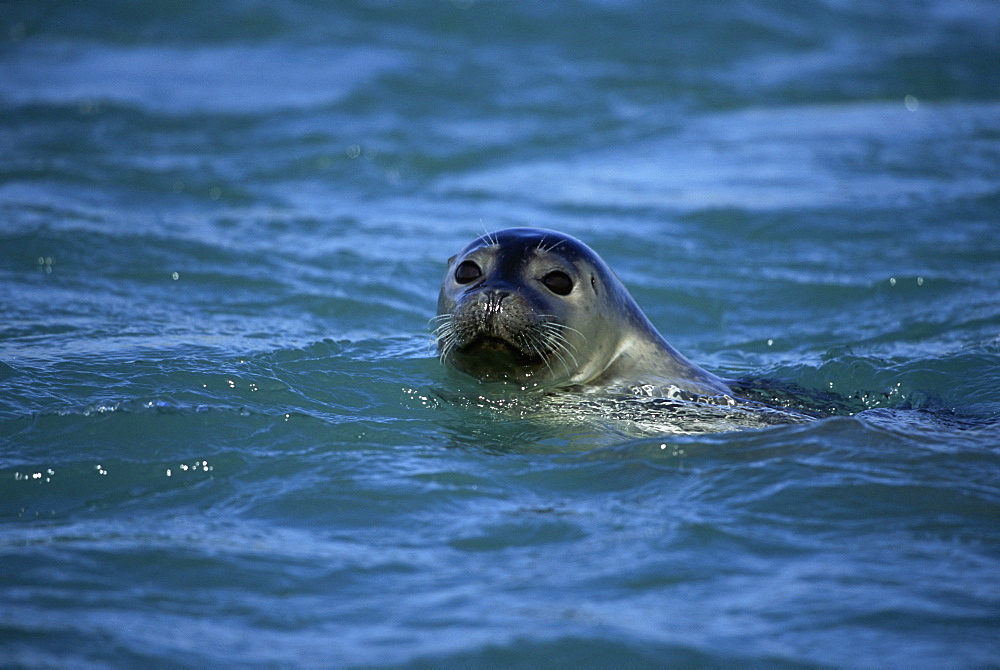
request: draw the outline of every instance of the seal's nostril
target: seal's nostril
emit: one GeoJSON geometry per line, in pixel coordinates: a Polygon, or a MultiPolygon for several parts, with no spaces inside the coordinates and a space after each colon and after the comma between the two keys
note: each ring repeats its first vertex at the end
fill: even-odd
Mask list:
{"type": "Polygon", "coordinates": [[[484,304],[487,311],[493,313],[498,313],[502,311],[504,306],[504,301],[511,297],[511,293],[507,291],[501,291],[495,290],[487,292],[486,299],[484,304]]]}
{"type": "Polygon", "coordinates": [[[513,294],[510,290],[504,289],[487,288],[480,291],[477,299],[478,303],[488,306],[500,306],[500,304],[509,299],[513,294]]]}

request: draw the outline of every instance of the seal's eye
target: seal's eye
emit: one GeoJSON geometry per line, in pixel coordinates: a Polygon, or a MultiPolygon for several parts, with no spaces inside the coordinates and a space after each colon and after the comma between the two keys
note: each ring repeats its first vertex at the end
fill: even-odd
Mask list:
{"type": "Polygon", "coordinates": [[[542,281],[547,288],[558,295],[568,295],[573,289],[573,280],[565,273],[559,270],[550,272],[543,277],[542,281]]]}
{"type": "Polygon", "coordinates": [[[467,284],[479,278],[483,274],[480,268],[476,263],[466,260],[459,264],[455,271],[454,277],[456,282],[460,284],[467,284]]]}

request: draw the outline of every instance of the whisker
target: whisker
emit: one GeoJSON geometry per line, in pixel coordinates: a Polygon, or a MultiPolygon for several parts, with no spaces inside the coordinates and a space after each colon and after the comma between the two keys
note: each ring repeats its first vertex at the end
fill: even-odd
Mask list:
{"type": "Polygon", "coordinates": [[[443,365],[457,344],[458,338],[455,327],[453,314],[442,314],[431,319],[429,323],[437,321],[437,326],[433,329],[433,333],[438,349],[438,358],[443,365]]]}
{"type": "Polygon", "coordinates": [[[566,336],[563,330],[570,330],[584,336],[576,330],[555,322],[546,322],[540,327],[540,331],[546,339],[549,346],[557,357],[562,361],[568,372],[572,372],[566,357],[572,360],[574,368],[579,368],[579,363],[574,354],[574,351],[578,352],[576,345],[571,342],[566,336]]]}
{"type": "MultiPolygon", "coordinates": [[[[495,246],[499,245],[499,242],[495,232],[486,231],[485,226],[483,226],[484,233],[481,238],[485,242],[487,246],[495,246]]],[[[480,222],[482,226],[482,221],[480,221],[480,222]]]]}
{"type": "Polygon", "coordinates": [[[568,364],[565,359],[563,353],[571,359],[575,368],[579,368],[579,363],[574,355],[567,347],[565,341],[555,341],[553,350],[564,364],[568,372],[571,371],[568,364]]]}
{"type": "MultiPolygon", "coordinates": [[[[550,333],[568,342],[565,331],[569,331],[577,334],[586,344],[587,338],[581,331],[556,322],[545,322],[541,327],[545,332],[550,333]]],[[[576,349],[575,345],[570,344],[576,349]]]]}
{"type": "MultiPolygon", "coordinates": [[[[531,335],[529,344],[538,357],[544,361],[549,371],[554,372],[551,365],[550,358],[545,352],[551,349],[543,345],[547,344],[543,335],[539,333],[532,333],[531,335]]],[[[558,356],[558,352],[554,353],[558,356]]]]}

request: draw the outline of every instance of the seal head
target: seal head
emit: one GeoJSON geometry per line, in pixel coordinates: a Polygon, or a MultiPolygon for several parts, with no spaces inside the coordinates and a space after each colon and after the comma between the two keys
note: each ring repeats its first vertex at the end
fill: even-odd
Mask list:
{"type": "Polygon", "coordinates": [[[531,228],[513,228],[482,236],[451,258],[439,295],[436,337],[440,359],[445,365],[482,381],[510,381],[526,386],[581,390],[607,389],[672,388],[703,395],[716,395],[730,392],[725,382],[688,361],[661,337],[605,262],[584,243],[558,232],[531,228]]]}

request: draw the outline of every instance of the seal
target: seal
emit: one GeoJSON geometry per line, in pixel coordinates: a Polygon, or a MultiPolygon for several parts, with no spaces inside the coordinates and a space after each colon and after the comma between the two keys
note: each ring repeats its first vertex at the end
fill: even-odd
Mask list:
{"type": "Polygon", "coordinates": [[[451,259],[439,294],[436,339],[441,363],[483,382],[504,381],[527,387],[577,391],[615,391],[648,396],[675,394],[679,391],[700,396],[730,395],[726,381],[700,368],[678,352],[656,330],[612,270],[593,250],[574,238],[555,231],[531,228],[512,228],[481,236],[451,259]]]}

